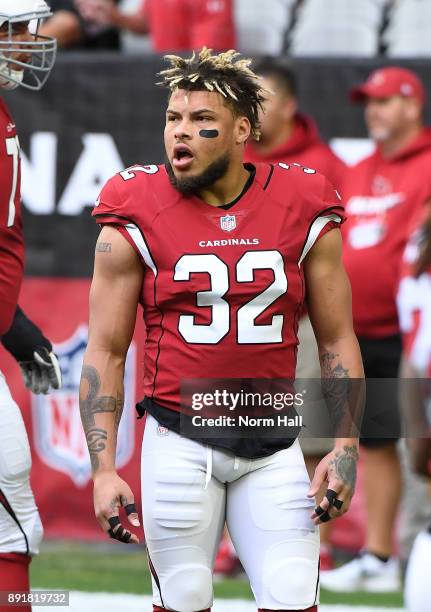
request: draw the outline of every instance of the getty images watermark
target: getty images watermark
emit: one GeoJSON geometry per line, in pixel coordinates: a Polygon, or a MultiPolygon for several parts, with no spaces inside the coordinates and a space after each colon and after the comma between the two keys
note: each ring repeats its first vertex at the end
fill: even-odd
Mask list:
{"type": "Polygon", "coordinates": [[[228,437],[252,438],[257,436],[270,438],[279,437],[296,437],[303,426],[303,419],[299,411],[304,404],[304,394],[301,389],[296,389],[291,380],[247,379],[191,379],[181,381],[181,400],[182,408],[181,423],[182,433],[195,438],[228,437]]]}
{"type": "Polygon", "coordinates": [[[283,413],[270,416],[259,416],[260,411],[274,411],[279,412],[302,407],[304,403],[303,393],[281,392],[255,392],[242,389],[234,392],[225,388],[211,391],[191,393],[191,409],[196,412],[205,412],[200,414],[190,416],[193,427],[272,427],[290,427],[297,428],[303,426],[302,416],[297,414],[293,416],[283,413]],[[219,410],[232,414],[217,414],[219,410]],[[212,416],[207,416],[209,411],[212,416]],[[233,414],[236,410],[237,414],[233,414]]]}

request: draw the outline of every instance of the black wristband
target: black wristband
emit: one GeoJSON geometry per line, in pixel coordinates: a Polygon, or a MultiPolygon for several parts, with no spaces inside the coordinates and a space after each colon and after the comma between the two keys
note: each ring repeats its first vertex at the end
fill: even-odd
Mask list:
{"type": "Polygon", "coordinates": [[[33,322],[28,319],[20,307],[18,305],[10,330],[0,339],[3,345],[13,356],[19,362],[33,361],[34,357],[33,352],[39,347],[45,347],[50,353],[52,350],[52,346],[49,340],[44,336],[39,328],[33,322]]]}

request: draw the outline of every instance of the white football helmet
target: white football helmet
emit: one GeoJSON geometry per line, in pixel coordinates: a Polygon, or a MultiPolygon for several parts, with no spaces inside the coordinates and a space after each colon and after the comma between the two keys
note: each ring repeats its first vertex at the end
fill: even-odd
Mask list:
{"type": "Polygon", "coordinates": [[[56,40],[51,37],[39,36],[38,31],[41,21],[52,14],[50,8],[44,0],[0,0],[0,26],[1,30],[0,41],[0,88],[7,89],[15,89],[19,84],[28,89],[37,90],[41,89],[48,77],[55,61],[57,46],[56,40]],[[16,32],[14,35],[14,25],[23,22],[32,22],[31,26],[31,41],[25,41],[16,40],[16,32]],[[19,55],[24,55],[26,59],[22,61],[19,55]]]}

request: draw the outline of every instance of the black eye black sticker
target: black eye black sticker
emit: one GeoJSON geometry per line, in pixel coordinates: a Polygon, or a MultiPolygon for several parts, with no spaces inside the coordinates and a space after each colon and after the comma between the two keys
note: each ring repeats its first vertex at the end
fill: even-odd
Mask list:
{"type": "Polygon", "coordinates": [[[214,138],[218,137],[219,133],[219,131],[215,129],[202,129],[201,131],[200,129],[199,135],[204,138],[214,138]]]}

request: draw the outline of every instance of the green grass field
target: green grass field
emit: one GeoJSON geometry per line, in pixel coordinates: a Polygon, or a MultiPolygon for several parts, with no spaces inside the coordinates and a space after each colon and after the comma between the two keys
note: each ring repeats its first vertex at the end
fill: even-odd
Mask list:
{"type": "MultiPolygon", "coordinates": [[[[31,564],[31,588],[61,588],[72,590],[99,592],[124,592],[138,594],[149,594],[151,590],[150,576],[147,567],[144,547],[131,547],[113,544],[91,544],[58,542],[54,543],[49,542],[44,545],[40,554],[31,564]]],[[[402,593],[388,594],[370,594],[366,593],[334,594],[323,590],[321,594],[321,603],[326,604],[366,605],[376,607],[403,607],[402,593]]],[[[243,578],[223,580],[215,583],[215,598],[231,598],[252,599],[252,595],[247,581],[243,578]]]]}

